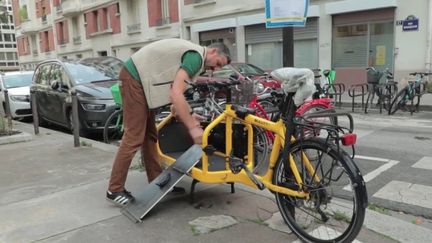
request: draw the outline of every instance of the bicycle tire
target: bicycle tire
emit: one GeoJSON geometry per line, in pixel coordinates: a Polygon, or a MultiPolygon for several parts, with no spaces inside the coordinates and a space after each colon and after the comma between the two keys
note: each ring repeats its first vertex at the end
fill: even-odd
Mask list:
{"type": "Polygon", "coordinates": [[[104,126],[103,136],[104,140],[104,142],[110,144],[114,144],[121,140],[123,133],[123,113],[122,109],[121,109],[112,113],[108,118],[104,126]]]}
{"type": "Polygon", "coordinates": [[[268,170],[268,157],[270,153],[271,142],[268,137],[266,133],[266,130],[262,129],[263,128],[254,127],[254,136],[253,143],[254,141],[253,150],[254,156],[253,161],[254,165],[253,166],[254,170],[253,170],[255,174],[262,175],[268,170]]]}
{"type": "Polygon", "coordinates": [[[407,99],[405,99],[406,96],[408,91],[408,87],[405,88],[399,92],[398,93],[393,100],[390,105],[388,112],[389,115],[393,115],[396,111],[400,109],[406,105],[407,99]]]}
{"type": "Polygon", "coordinates": [[[285,170],[285,162],[281,158],[276,165],[273,176],[273,183],[277,185],[300,191],[304,188],[309,191],[310,195],[308,199],[290,196],[275,192],[276,203],[284,220],[295,235],[304,242],[318,242],[322,243],[333,242],[352,242],[360,231],[364,221],[367,204],[367,196],[365,184],[360,172],[353,161],[346,152],[337,149],[320,138],[314,138],[307,140],[294,142],[289,151],[295,160],[300,174],[304,178],[300,186],[293,178],[291,169],[285,170]],[[303,153],[307,155],[320,179],[319,182],[312,180],[313,176],[307,173],[306,169],[301,164],[300,159],[303,153]],[[346,191],[345,188],[352,188],[346,191]]]}

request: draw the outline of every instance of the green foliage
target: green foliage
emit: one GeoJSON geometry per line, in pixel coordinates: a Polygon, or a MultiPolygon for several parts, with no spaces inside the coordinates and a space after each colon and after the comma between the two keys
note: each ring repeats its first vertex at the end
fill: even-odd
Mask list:
{"type": "Polygon", "coordinates": [[[390,211],[386,208],[380,207],[378,205],[371,203],[368,205],[368,209],[381,213],[387,215],[391,215],[390,211]]]}
{"type": "Polygon", "coordinates": [[[24,5],[20,8],[19,13],[19,14],[21,21],[28,20],[28,16],[27,7],[28,6],[24,5]]]}

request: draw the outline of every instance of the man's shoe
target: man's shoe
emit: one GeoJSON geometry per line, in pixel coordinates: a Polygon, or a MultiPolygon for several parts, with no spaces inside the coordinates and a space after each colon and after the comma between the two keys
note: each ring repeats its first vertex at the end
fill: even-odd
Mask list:
{"type": "Polygon", "coordinates": [[[178,194],[182,194],[186,193],[185,189],[182,187],[178,187],[174,186],[171,192],[171,193],[178,194]]]}
{"type": "Polygon", "coordinates": [[[121,192],[113,192],[107,191],[106,194],[106,199],[111,202],[119,206],[124,206],[131,202],[135,200],[135,199],[129,191],[125,190],[121,192]]]}

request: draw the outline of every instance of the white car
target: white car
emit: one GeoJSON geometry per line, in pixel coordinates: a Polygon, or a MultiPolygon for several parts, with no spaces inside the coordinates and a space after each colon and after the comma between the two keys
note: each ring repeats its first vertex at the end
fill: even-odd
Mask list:
{"type": "Polygon", "coordinates": [[[9,72],[0,74],[0,102],[6,112],[5,91],[6,90],[8,91],[9,103],[10,111],[13,118],[22,118],[32,116],[32,111],[30,107],[30,88],[32,81],[34,71],[18,71],[14,72],[9,72]]]}

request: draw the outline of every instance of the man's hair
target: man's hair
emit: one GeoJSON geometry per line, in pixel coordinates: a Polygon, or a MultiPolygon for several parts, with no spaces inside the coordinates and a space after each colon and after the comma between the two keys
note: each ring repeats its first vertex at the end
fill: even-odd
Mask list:
{"type": "Polygon", "coordinates": [[[216,42],[209,45],[208,48],[213,48],[217,49],[217,53],[220,55],[224,55],[227,59],[227,64],[230,64],[231,60],[230,56],[230,52],[227,46],[224,44],[220,42],[216,42]]]}

